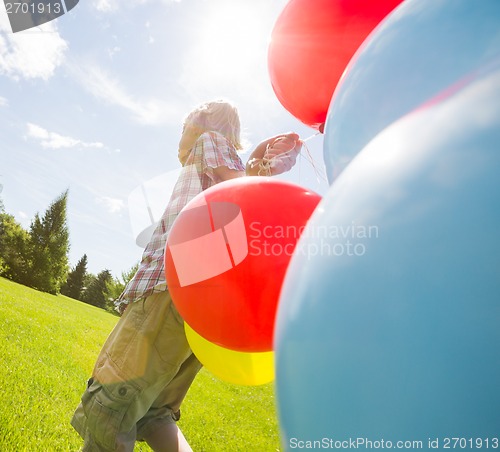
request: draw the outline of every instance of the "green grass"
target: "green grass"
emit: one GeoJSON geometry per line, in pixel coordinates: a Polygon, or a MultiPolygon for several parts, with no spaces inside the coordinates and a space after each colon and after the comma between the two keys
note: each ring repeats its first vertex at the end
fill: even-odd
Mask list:
{"type": "MultiPolygon", "coordinates": [[[[102,310],[63,296],[54,296],[36,291],[0,278],[0,452],[39,451],[78,451],[83,442],[69,424],[72,414],[79,401],[99,350],[118,318],[102,310]]],[[[272,384],[254,387],[238,386],[224,383],[202,369],[183,404],[183,417],[179,424],[194,451],[280,451],[280,444],[274,400],[274,388],[272,384]]],[[[151,451],[146,445],[136,445],[136,451],[151,451]]]]}

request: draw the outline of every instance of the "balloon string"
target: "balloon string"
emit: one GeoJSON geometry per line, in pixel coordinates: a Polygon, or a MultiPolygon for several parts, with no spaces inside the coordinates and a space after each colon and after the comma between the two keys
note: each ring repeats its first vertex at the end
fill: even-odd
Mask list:
{"type": "Polygon", "coordinates": [[[310,136],[302,140],[299,140],[303,143],[304,143],[319,135],[321,132],[317,131],[319,132],[317,132],[310,136]]]}
{"type": "Polygon", "coordinates": [[[327,176],[320,171],[310,151],[305,142],[318,135],[321,132],[318,132],[313,135],[301,141],[304,149],[305,149],[305,153],[300,153],[301,158],[305,158],[306,160],[313,168],[318,184],[321,184],[321,179],[327,183],[327,176]]]}

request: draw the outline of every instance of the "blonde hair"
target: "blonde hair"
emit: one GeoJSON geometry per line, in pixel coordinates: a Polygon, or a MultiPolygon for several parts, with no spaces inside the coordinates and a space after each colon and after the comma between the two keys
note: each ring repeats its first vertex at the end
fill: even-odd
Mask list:
{"type": "Polygon", "coordinates": [[[233,145],[238,150],[244,149],[241,142],[241,129],[239,115],[236,107],[226,100],[216,100],[201,104],[187,115],[183,122],[184,128],[187,124],[197,126],[202,132],[214,131],[219,133],[226,137],[233,145]]]}

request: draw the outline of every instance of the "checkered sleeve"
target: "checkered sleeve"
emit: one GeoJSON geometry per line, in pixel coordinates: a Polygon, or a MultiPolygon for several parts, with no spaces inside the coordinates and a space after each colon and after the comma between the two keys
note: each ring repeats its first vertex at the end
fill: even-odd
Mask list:
{"type": "Polygon", "coordinates": [[[226,166],[231,169],[244,171],[244,166],[235,149],[225,137],[215,132],[208,132],[201,135],[192,150],[186,164],[181,172],[165,211],[144,251],[141,263],[138,270],[116,302],[117,308],[121,313],[128,303],[143,299],[153,293],[163,291],[167,288],[164,272],[164,251],[169,231],[175,219],[186,204],[198,194],[207,188],[219,182],[213,173],[213,169],[222,166],[226,166]]]}
{"type": "Polygon", "coordinates": [[[213,169],[219,167],[224,166],[234,170],[242,171],[246,170],[236,150],[224,136],[216,132],[208,132],[201,135],[197,143],[201,145],[203,152],[203,165],[202,170],[213,180],[213,169]]]}

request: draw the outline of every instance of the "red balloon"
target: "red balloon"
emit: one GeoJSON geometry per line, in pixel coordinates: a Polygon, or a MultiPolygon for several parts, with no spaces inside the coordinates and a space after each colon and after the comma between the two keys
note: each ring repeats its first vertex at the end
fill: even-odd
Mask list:
{"type": "Polygon", "coordinates": [[[217,184],[198,195],[186,205],[172,225],[165,252],[165,264],[167,284],[174,303],[184,320],[201,336],[219,346],[238,351],[251,352],[272,351],[275,315],[281,287],[288,264],[302,230],[321,198],[318,194],[291,183],[264,177],[246,177],[217,184]]]}
{"type": "Polygon", "coordinates": [[[321,129],[325,122],[330,102],[335,88],[349,61],[365,39],[381,20],[395,8],[403,0],[290,0],[278,18],[272,32],[268,53],[268,66],[271,82],[276,95],[281,103],[291,114],[304,123],[316,129],[321,129]]]}

